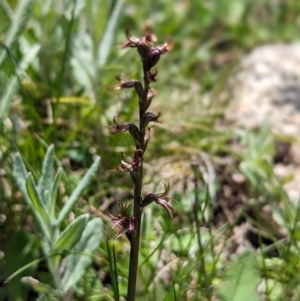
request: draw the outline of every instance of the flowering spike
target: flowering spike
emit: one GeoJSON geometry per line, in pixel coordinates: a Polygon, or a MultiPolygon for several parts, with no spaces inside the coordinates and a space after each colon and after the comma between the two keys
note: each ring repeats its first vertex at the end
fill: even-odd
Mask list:
{"type": "Polygon", "coordinates": [[[135,151],[130,163],[124,162],[124,154],[121,152],[121,165],[115,169],[129,172],[134,184],[133,217],[128,214],[129,205],[119,205],[121,212],[117,217],[111,216],[114,224],[113,227],[118,226],[120,229],[115,238],[124,233],[129,237],[131,248],[130,255],[127,300],[135,300],[135,293],[138,262],[139,245],[142,222],[142,216],[143,212],[142,208],[154,202],[163,207],[171,218],[173,218],[173,208],[169,203],[172,199],[167,196],[169,189],[169,185],[165,185],[165,192],[156,194],[152,193],[142,198],[143,180],[144,167],[143,169],[144,152],[147,148],[152,128],[147,125],[151,122],[159,122],[160,113],[156,114],[147,111],[155,95],[155,90],[150,87],[151,83],[156,81],[157,70],[155,67],[159,61],[162,55],[170,50],[170,46],[168,43],[158,46],[156,44],[156,37],[152,34],[148,23],[144,30],[144,34],[142,38],[138,38],[131,35],[128,30],[126,31],[127,41],[121,46],[124,48],[136,48],[142,63],[143,83],[136,80],[123,80],[118,76],[119,85],[114,87],[115,91],[127,88],[134,88],[139,100],[139,105],[138,126],[133,123],[118,124],[115,116],[114,121],[115,125],[109,127],[111,135],[128,130],[135,141],[135,151]]]}

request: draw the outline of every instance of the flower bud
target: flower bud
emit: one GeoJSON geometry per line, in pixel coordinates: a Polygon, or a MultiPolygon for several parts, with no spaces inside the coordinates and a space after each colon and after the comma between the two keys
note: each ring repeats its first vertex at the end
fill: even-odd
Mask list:
{"type": "Polygon", "coordinates": [[[160,58],[161,52],[159,48],[157,47],[153,47],[149,50],[147,58],[147,66],[148,70],[149,70],[157,64],[160,58]]]}
{"type": "Polygon", "coordinates": [[[137,148],[139,146],[140,134],[140,133],[136,125],[132,123],[130,123],[129,126],[129,132],[134,139],[136,143],[137,148]]]}
{"type": "Polygon", "coordinates": [[[135,90],[140,99],[142,98],[144,93],[144,89],[142,85],[139,81],[136,81],[134,85],[135,90]]]}
{"type": "Polygon", "coordinates": [[[143,115],[141,125],[141,129],[143,129],[147,126],[149,122],[154,122],[159,123],[159,120],[158,119],[160,115],[160,114],[159,112],[156,116],[154,113],[150,112],[147,112],[143,115]]]}

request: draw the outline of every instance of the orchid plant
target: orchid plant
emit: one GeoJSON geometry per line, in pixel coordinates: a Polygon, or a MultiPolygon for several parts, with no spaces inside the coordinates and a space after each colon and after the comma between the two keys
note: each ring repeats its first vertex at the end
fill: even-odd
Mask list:
{"type": "Polygon", "coordinates": [[[131,214],[131,204],[123,204],[119,203],[120,213],[118,216],[111,216],[113,223],[113,227],[119,226],[120,230],[116,236],[117,237],[125,233],[130,241],[131,250],[130,255],[127,300],[131,301],[135,300],[136,285],[141,228],[141,223],[143,208],[154,202],[164,208],[172,220],[173,216],[173,209],[170,203],[171,199],[168,195],[169,185],[165,185],[165,191],[161,193],[151,193],[144,196],[142,192],[144,168],[143,170],[144,157],[153,128],[150,124],[159,122],[160,113],[156,114],[148,110],[156,93],[156,92],[150,85],[156,81],[157,69],[155,68],[161,57],[171,49],[170,43],[165,43],[159,46],[155,45],[157,39],[147,27],[142,38],[133,37],[128,31],[126,33],[128,41],[123,44],[121,48],[136,48],[142,64],[143,76],[143,81],[135,80],[124,80],[117,76],[119,84],[114,86],[114,90],[130,89],[134,89],[138,98],[139,110],[139,125],[132,122],[124,123],[118,123],[116,115],[113,120],[114,124],[109,127],[110,134],[116,134],[128,131],[135,143],[135,149],[130,163],[125,162],[123,153],[121,153],[120,165],[114,170],[128,172],[132,180],[134,188],[133,214],[131,214]]]}

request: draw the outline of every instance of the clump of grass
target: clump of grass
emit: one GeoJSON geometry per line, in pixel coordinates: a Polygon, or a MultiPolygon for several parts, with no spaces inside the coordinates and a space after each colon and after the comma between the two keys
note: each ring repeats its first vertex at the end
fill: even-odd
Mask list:
{"type": "Polygon", "coordinates": [[[144,196],[142,192],[143,184],[143,171],[144,155],[146,151],[153,127],[148,124],[159,122],[160,113],[152,113],[149,109],[156,92],[150,85],[156,81],[157,70],[155,67],[162,55],[170,50],[170,44],[166,43],[156,47],[156,37],[147,29],[141,39],[130,35],[128,31],[126,32],[128,41],[122,45],[122,48],[136,48],[142,64],[143,80],[124,80],[118,77],[119,85],[114,87],[115,90],[128,89],[134,89],[138,99],[139,108],[138,121],[138,125],[132,122],[124,123],[118,123],[116,115],[113,120],[115,125],[109,127],[110,134],[117,134],[123,132],[128,131],[134,140],[135,145],[135,149],[130,163],[125,162],[123,153],[121,153],[121,165],[116,168],[117,171],[124,171],[129,173],[133,183],[134,188],[133,215],[128,212],[132,204],[119,204],[120,210],[120,214],[112,219],[115,226],[119,226],[120,230],[117,235],[118,236],[125,233],[130,241],[131,248],[130,255],[128,284],[127,297],[128,301],[135,300],[136,283],[137,275],[139,248],[141,232],[141,223],[143,208],[154,202],[163,207],[172,219],[173,208],[169,203],[171,199],[168,195],[169,185],[165,185],[165,191],[161,193],[151,193],[144,196]]]}

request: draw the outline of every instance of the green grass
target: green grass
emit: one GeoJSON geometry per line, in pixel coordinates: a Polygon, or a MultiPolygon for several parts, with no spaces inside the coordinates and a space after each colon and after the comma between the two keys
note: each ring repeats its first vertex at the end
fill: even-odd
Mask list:
{"type": "MultiPolygon", "coordinates": [[[[283,180],[276,177],[273,170],[274,140],[267,127],[256,133],[243,131],[238,135],[234,129],[218,126],[225,104],[218,99],[230,72],[235,67],[240,57],[258,45],[266,43],[299,41],[300,2],[293,0],[278,1],[260,0],[177,1],[171,0],[140,3],[136,1],[96,1],[9,0],[0,2],[0,257],[0,277],[1,283],[14,272],[42,257],[40,237],[31,212],[22,197],[12,175],[14,152],[19,151],[24,159],[26,167],[37,180],[41,174],[41,164],[49,145],[55,144],[57,165],[61,165],[65,171],[58,194],[57,212],[74,189],[97,155],[101,156],[101,168],[72,212],[76,217],[90,211],[91,205],[106,215],[115,213],[117,201],[132,201],[131,181],[123,174],[111,172],[119,164],[120,150],[130,157],[132,151],[131,138],[124,134],[121,138],[108,135],[107,128],[116,114],[120,121],[136,120],[137,99],[128,91],[112,91],[117,74],[129,79],[141,76],[136,73],[138,61],[132,52],[116,47],[126,40],[124,32],[128,28],[133,35],[140,36],[145,22],[150,19],[153,31],[161,43],[170,38],[174,45],[173,50],[159,63],[158,83],[153,85],[157,91],[152,110],[156,112],[161,111],[163,123],[155,126],[145,161],[145,189],[159,191],[164,187],[158,180],[171,183],[171,192],[176,200],[174,221],[170,223],[166,213],[151,206],[147,207],[144,214],[138,280],[137,300],[218,300],[295,300],[299,300],[300,291],[299,266],[299,205],[290,202],[283,188],[283,180]],[[243,194],[244,202],[230,208],[235,214],[227,216],[224,212],[223,186],[229,185],[232,200],[235,192],[243,194]],[[253,244],[246,245],[239,255],[234,252],[237,237],[236,232],[244,223],[251,226],[249,231],[253,244]],[[237,172],[244,176],[245,182],[241,186],[226,182],[226,176],[237,172]],[[241,150],[238,154],[231,150],[231,141],[238,141],[241,150]],[[202,170],[194,175],[191,168],[192,161],[202,170]],[[195,209],[201,228],[195,227],[195,209]],[[200,185],[195,193],[194,176],[200,185]],[[195,194],[199,201],[195,206],[195,194]],[[212,96],[207,104],[207,95],[212,96]]],[[[110,271],[112,254],[108,256],[106,239],[103,239],[93,257],[93,264],[75,288],[72,300],[114,300],[110,271]]],[[[0,289],[0,300],[35,300],[38,294],[20,283],[20,277],[31,276],[52,286],[46,263],[42,259],[38,265],[32,265],[0,289]]],[[[117,267],[120,296],[125,296],[127,284],[129,244],[125,237],[113,241],[117,267]]],[[[104,219],[104,232],[109,240],[114,235],[109,220],[104,219]]],[[[65,218],[62,230],[70,221],[65,218]]]]}

